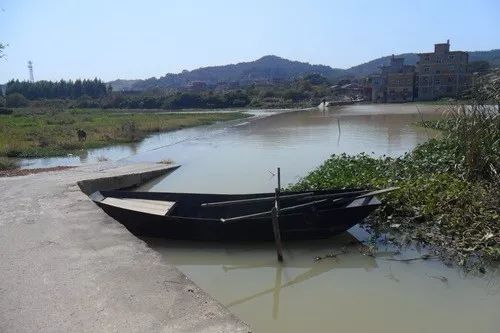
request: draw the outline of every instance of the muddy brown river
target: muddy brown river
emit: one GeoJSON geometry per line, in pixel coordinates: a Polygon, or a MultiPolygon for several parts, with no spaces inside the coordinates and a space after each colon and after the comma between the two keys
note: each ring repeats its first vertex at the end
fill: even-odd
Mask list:
{"type": "MultiPolygon", "coordinates": [[[[285,262],[277,264],[273,243],[224,244],[145,239],[148,244],[180,269],[195,282],[259,332],[500,332],[500,272],[493,268],[483,275],[467,275],[458,268],[447,267],[436,259],[401,262],[393,259],[420,257],[427,249],[408,248],[395,255],[396,249],[378,239],[378,251],[374,257],[363,254],[362,245],[371,235],[357,226],[342,235],[324,240],[285,243],[285,262]],[[313,260],[328,254],[339,254],[332,258],[313,260]]],[[[130,161],[155,161],[170,159],[183,166],[173,173],[144,186],[143,190],[158,191],[239,193],[273,190],[276,185],[275,168],[281,166],[283,184],[294,182],[319,165],[332,154],[345,153],[352,154],[364,152],[376,156],[397,156],[409,151],[418,144],[439,134],[413,125],[416,121],[438,117],[441,111],[432,106],[400,105],[358,105],[291,112],[254,110],[254,119],[181,130],[152,136],[139,143],[92,150],[81,156],[23,161],[26,166],[33,167],[88,163],[104,158],[126,163],[130,161]]]]}

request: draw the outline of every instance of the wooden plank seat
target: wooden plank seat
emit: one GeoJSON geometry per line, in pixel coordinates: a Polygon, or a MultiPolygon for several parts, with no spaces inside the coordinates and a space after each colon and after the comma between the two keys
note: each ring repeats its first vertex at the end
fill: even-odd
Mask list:
{"type": "Polygon", "coordinates": [[[171,201],[149,200],[144,199],[126,198],[120,198],[106,197],[102,202],[107,205],[129,210],[137,211],[154,215],[165,216],[169,214],[173,209],[176,203],[177,202],[171,201]]]}

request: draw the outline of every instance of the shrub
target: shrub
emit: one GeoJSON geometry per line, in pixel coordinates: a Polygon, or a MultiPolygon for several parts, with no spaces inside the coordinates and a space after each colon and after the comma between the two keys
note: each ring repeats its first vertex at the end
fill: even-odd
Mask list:
{"type": "Polygon", "coordinates": [[[121,131],[123,136],[129,140],[132,141],[136,141],[139,137],[138,135],[136,123],[133,121],[126,121],[121,127],[121,131]]]}
{"type": "Polygon", "coordinates": [[[16,162],[11,160],[11,159],[4,158],[0,157],[0,170],[11,169],[15,168],[18,166],[16,162]]]}
{"type": "Polygon", "coordinates": [[[29,102],[22,94],[18,93],[12,93],[6,96],[6,106],[11,107],[23,107],[28,106],[29,102]]]}
{"type": "Polygon", "coordinates": [[[13,113],[13,110],[12,109],[4,108],[5,107],[0,107],[0,115],[8,115],[13,113]]]}

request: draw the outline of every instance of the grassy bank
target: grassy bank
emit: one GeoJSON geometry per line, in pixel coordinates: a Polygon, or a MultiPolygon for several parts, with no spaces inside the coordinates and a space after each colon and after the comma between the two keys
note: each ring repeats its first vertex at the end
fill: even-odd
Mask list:
{"type": "Polygon", "coordinates": [[[342,155],[335,155],[292,187],[296,190],[333,188],[331,187],[361,187],[382,188],[392,186],[400,186],[400,190],[384,196],[382,206],[368,224],[378,232],[388,232],[404,243],[415,241],[430,245],[443,258],[467,267],[474,267],[482,269],[484,262],[500,261],[500,120],[497,110],[475,105],[472,110],[456,109],[455,113],[440,121],[425,124],[434,128],[446,129],[442,139],[434,139],[420,145],[410,153],[398,158],[376,158],[363,154],[354,156],[342,155]]]}
{"type": "Polygon", "coordinates": [[[0,157],[0,170],[4,170],[13,169],[17,167],[17,164],[13,161],[6,158],[4,158],[0,157]]]}
{"type": "Polygon", "coordinates": [[[167,114],[131,112],[120,110],[83,109],[60,110],[32,108],[16,109],[12,114],[0,116],[0,156],[17,157],[42,157],[62,155],[84,149],[95,148],[118,143],[126,143],[138,141],[153,133],[209,124],[219,121],[224,121],[247,117],[248,115],[239,112],[227,113],[211,113],[167,114]],[[86,132],[86,140],[80,142],[77,133],[80,128],[86,132]]]}

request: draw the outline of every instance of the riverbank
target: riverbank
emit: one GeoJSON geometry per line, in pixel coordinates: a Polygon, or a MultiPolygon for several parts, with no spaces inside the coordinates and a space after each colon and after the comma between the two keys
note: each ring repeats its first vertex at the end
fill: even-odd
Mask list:
{"type": "MultiPolygon", "coordinates": [[[[242,112],[206,113],[170,113],[134,112],[118,110],[86,109],[69,109],[56,111],[52,109],[24,108],[16,109],[12,114],[1,115],[0,130],[0,157],[44,157],[64,155],[87,149],[101,147],[113,144],[136,142],[153,133],[168,131],[184,128],[210,124],[215,122],[233,120],[251,116],[242,112]],[[77,130],[83,130],[85,134],[85,140],[78,137],[77,130]]],[[[8,167],[9,163],[5,160],[0,166],[8,167]]]]}
{"type": "Polygon", "coordinates": [[[489,114],[479,112],[475,114],[457,114],[453,117],[436,122],[426,122],[427,126],[447,129],[442,139],[432,139],[420,145],[411,152],[397,158],[386,157],[377,158],[362,154],[352,156],[345,154],[333,155],[318,168],[291,187],[295,190],[316,189],[336,187],[362,187],[381,188],[391,186],[399,186],[401,190],[385,195],[382,208],[366,224],[377,233],[387,233],[391,242],[403,245],[415,242],[430,246],[445,262],[456,263],[468,269],[484,270],[486,265],[500,260],[500,196],[498,172],[500,168],[500,143],[499,118],[496,112],[489,114]]]}

